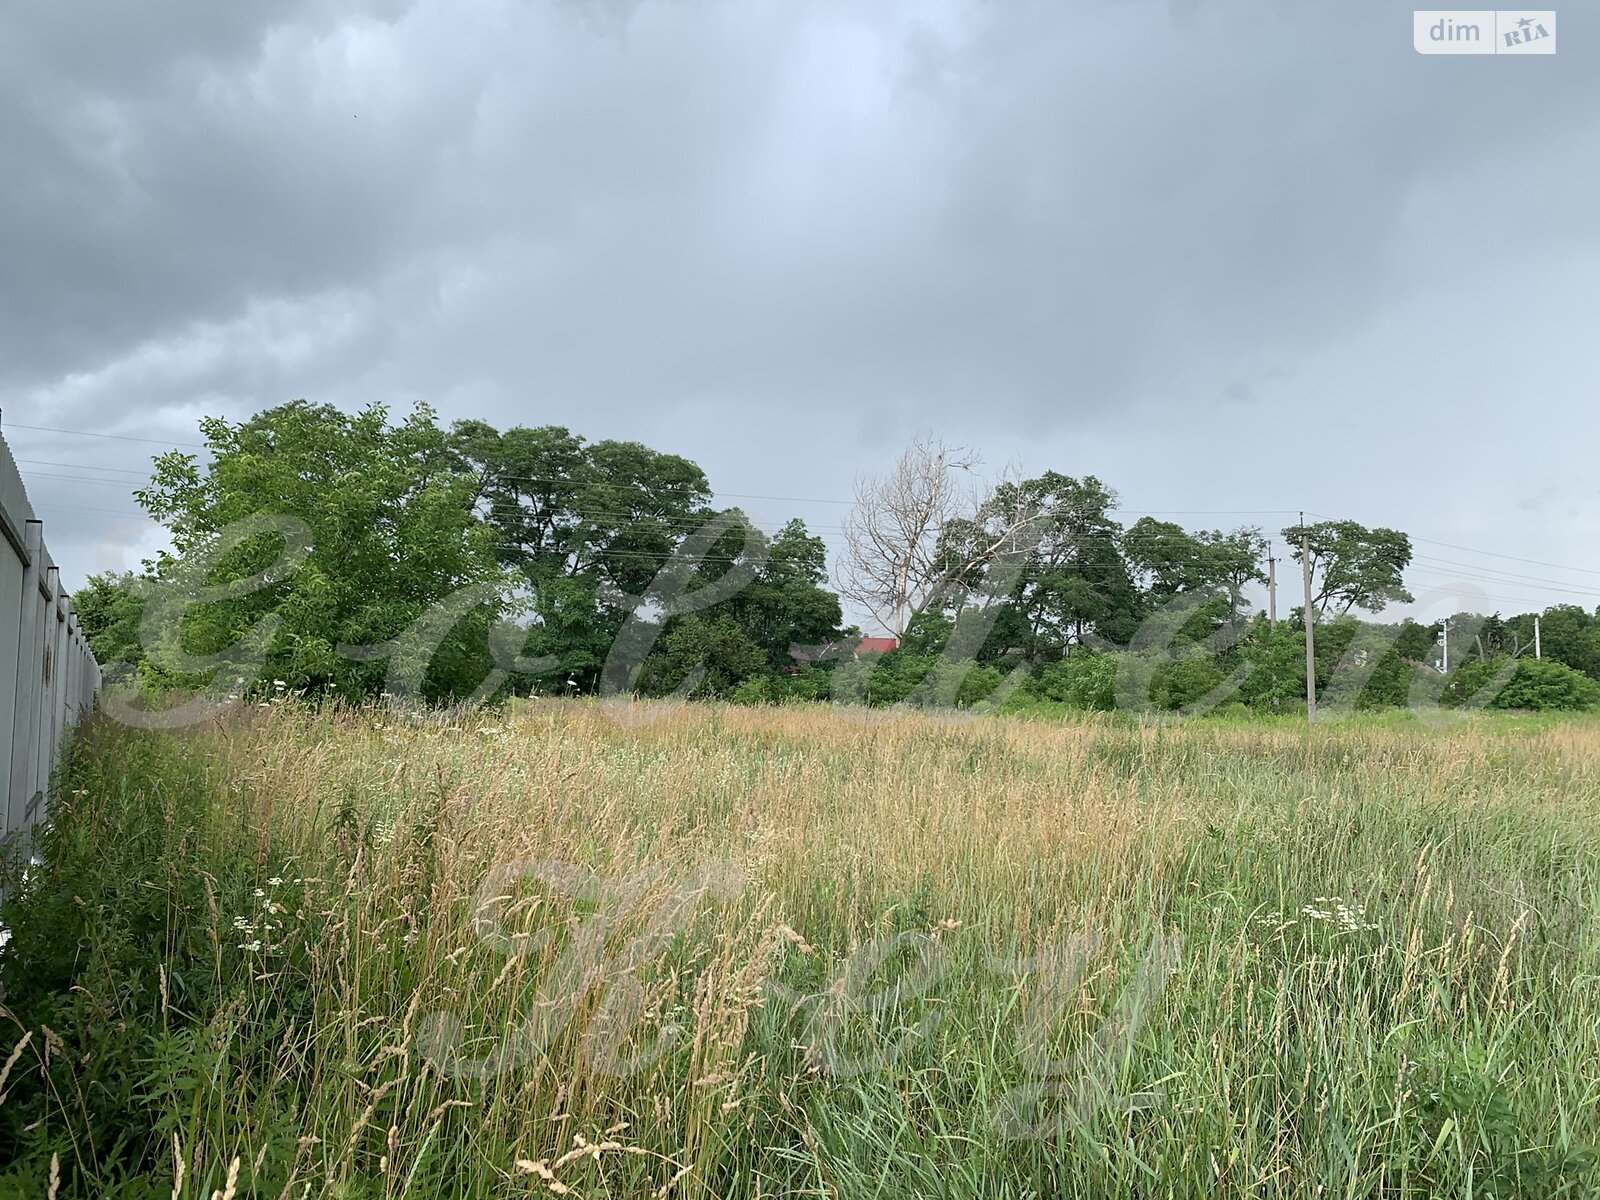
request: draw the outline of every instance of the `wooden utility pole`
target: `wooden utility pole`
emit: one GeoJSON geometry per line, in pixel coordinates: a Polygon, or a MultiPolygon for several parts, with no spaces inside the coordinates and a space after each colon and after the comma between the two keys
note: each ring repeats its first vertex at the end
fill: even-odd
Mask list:
{"type": "Polygon", "coordinates": [[[1275,633],[1276,625],[1276,578],[1275,567],[1277,560],[1272,552],[1273,548],[1269,542],[1269,578],[1268,582],[1269,592],[1269,626],[1275,633]]]}
{"type": "Polygon", "coordinates": [[[1309,538],[1302,512],[1301,517],[1302,569],[1304,596],[1304,620],[1306,651],[1306,689],[1308,713],[1308,725],[1316,722],[1316,696],[1314,626],[1309,549],[1309,538]]]}

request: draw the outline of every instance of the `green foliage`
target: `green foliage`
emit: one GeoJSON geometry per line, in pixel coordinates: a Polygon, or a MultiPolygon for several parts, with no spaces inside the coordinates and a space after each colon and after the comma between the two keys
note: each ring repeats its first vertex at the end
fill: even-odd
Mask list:
{"type": "Polygon", "coordinates": [[[919,655],[937,655],[943,652],[948,644],[956,626],[956,622],[951,615],[935,608],[924,608],[912,616],[899,646],[902,652],[919,655]]]}
{"type": "Polygon", "coordinates": [[[1410,702],[1413,684],[1419,667],[1392,648],[1380,655],[1356,700],[1356,707],[1363,709],[1393,708],[1404,707],[1410,702]]]}
{"type": "Polygon", "coordinates": [[[752,705],[819,702],[832,699],[834,662],[821,667],[809,665],[782,673],[766,673],[754,675],[742,681],[729,695],[729,699],[736,703],[752,705]]]}
{"type": "Polygon", "coordinates": [[[170,525],[174,550],[159,554],[152,573],[164,596],[193,596],[204,602],[169,610],[153,630],[148,606],[142,632],[149,660],[145,677],[161,682],[198,685],[207,675],[189,656],[213,656],[249,641],[252,630],[265,631],[264,663],[256,683],[282,680],[289,687],[354,697],[375,695],[384,688],[388,666],[384,660],[360,661],[340,651],[343,646],[377,646],[404,633],[432,606],[476,584],[485,588],[483,601],[465,605],[453,627],[440,631],[440,643],[422,687],[425,699],[471,694],[489,669],[485,631],[500,607],[504,576],[495,563],[492,534],[469,511],[476,480],[453,465],[444,435],[425,406],[394,426],[380,405],[352,415],[299,400],[261,413],[237,426],[213,417],[200,422],[212,461],[202,469],[195,456],[174,452],[157,457],[151,483],[136,494],[154,518],[170,525]],[[263,530],[234,540],[229,530],[261,515],[288,517],[309,529],[309,546],[298,561],[287,533],[263,530]],[[261,574],[263,586],[225,587],[261,574]]]}
{"type": "Polygon", "coordinates": [[[495,532],[500,559],[535,589],[556,578],[588,580],[602,603],[644,593],[694,524],[706,514],[711,490],[702,470],[687,459],[655,451],[638,443],[611,441],[591,443],[561,427],[513,428],[502,433],[482,421],[458,421],[448,435],[448,450],[461,471],[474,479],[473,501],[495,532]]]}
{"type": "MultiPolygon", "coordinates": [[[[964,580],[969,585],[941,597],[941,616],[980,612],[975,597],[1007,603],[986,616],[990,624],[976,656],[983,662],[1015,661],[1052,662],[1074,648],[1119,649],[1195,645],[1243,622],[1244,588],[1264,579],[1260,564],[1267,545],[1257,529],[1189,532],[1174,524],[1145,517],[1125,532],[1113,518],[1116,494],[1091,475],[1078,480],[1050,471],[1037,478],[1001,485],[975,520],[951,522],[941,542],[945,556],[955,562],[981,558],[981,547],[1003,544],[1007,549],[964,580]]],[[[907,646],[922,651],[939,648],[932,629],[917,635],[915,620],[907,634],[907,646]]]]}
{"type": "Polygon", "coordinates": [[[1413,598],[1403,585],[1403,571],[1411,564],[1412,552],[1409,537],[1394,529],[1365,527],[1351,520],[1332,520],[1285,528],[1282,533],[1296,562],[1302,559],[1302,534],[1308,541],[1313,579],[1313,606],[1320,612],[1348,613],[1353,607],[1377,613],[1392,602],[1409,602],[1413,598]]]}
{"type": "Polygon", "coordinates": [[[905,702],[922,682],[938,661],[937,656],[916,653],[902,649],[880,656],[872,656],[850,666],[848,673],[865,677],[865,701],[875,706],[889,706],[905,702]]]}
{"type": "Polygon", "coordinates": [[[776,685],[772,677],[764,675],[756,675],[745,679],[732,690],[729,699],[735,703],[749,705],[759,705],[772,703],[776,700],[781,689],[781,685],[776,685]]]}
{"type": "Polygon", "coordinates": [[[1260,565],[1268,548],[1258,529],[1246,528],[1227,533],[1217,530],[1191,534],[1175,524],[1144,516],[1122,535],[1122,544],[1132,567],[1144,584],[1149,603],[1157,605],[1176,596],[1202,593],[1215,595],[1217,603],[1207,607],[1208,625],[1204,633],[1190,634],[1187,640],[1197,640],[1222,624],[1237,620],[1244,587],[1254,582],[1267,582],[1260,565]]]}
{"type": "Polygon", "coordinates": [[[1036,478],[999,486],[987,508],[973,521],[952,522],[940,540],[945,555],[956,560],[976,555],[975,548],[994,542],[997,529],[1019,528],[1017,551],[1004,562],[975,573],[968,581],[992,600],[1009,599],[1010,611],[997,622],[981,653],[990,660],[1019,654],[1032,661],[1055,656],[1092,636],[1123,643],[1133,636],[1140,613],[1140,597],[1119,544],[1120,528],[1110,514],[1116,503],[1115,493],[1093,476],[1076,479],[1051,471],[1036,478]]]}
{"type": "Polygon", "coordinates": [[[1408,618],[1401,625],[1396,634],[1392,647],[1393,652],[1399,657],[1410,662],[1419,663],[1428,661],[1437,642],[1441,627],[1438,622],[1423,626],[1408,618]]]}
{"type": "Polygon", "coordinates": [[[975,666],[964,675],[957,694],[956,703],[958,707],[970,708],[982,705],[992,705],[997,692],[1009,674],[994,664],[980,664],[975,666]]]}
{"type": "Polygon", "coordinates": [[[502,432],[479,420],[455,424],[448,443],[460,466],[477,478],[474,507],[493,531],[500,562],[523,582],[533,620],[525,653],[557,664],[541,677],[523,676],[516,685],[523,690],[594,690],[624,623],[643,606],[665,605],[666,633],[638,676],[649,693],[678,688],[695,667],[687,658],[698,646],[714,656],[695,695],[721,695],[752,673],[787,669],[792,648],[818,645],[838,636],[842,614],[838,597],[826,588],[826,546],[795,519],[769,539],[737,509],[718,512],[710,508],[711,488],[700,468],[688,460],[631,442],[588,442],[562,427],[515,428],[502,432]],[[754,572],[750,580],[707,610],[674,613],[674,603],[737,567],[754,572]],[[760,650],[760,662],[732,642],[727,623],[739,626],[745,643],[760,650]]]}
{"type": "Polygon", "coordinates": [[[723,697],[732,694],[741,682],[752,678],[767,667],[767,658],[747,630],[729,615],[696,614],[688,615],[672,623],[660,639],[659,648],[646,660],[637,685],[645,695],[683,694],[696,698],[723,697]]]}
{"type": "MultiPolygon", "coordinates": [[[[0,1144],[41,1164],[57,1153],[70,1181],[62,1195],[124,1195],[106,1169],[170,1171],[171,1116],[193,1099],[198,1080],[221,1068],[206,1022],[231,1002],[250,973],[235,930],[218,930],[214,914],[247,911],[249,891],[259,881],[244,856],[230,852],[227,814],[214,807],[217,783],[206,761],[183,753],[178,743],[99,722],[79,743],[62,774],[50,821],[38,830],[38,853],[49,866],[26,873],[0,903],[0,922],[12,935],[0,953],[0,981],[13,1042],[18,1030],[30,1030],[46,1051],[19,1064],[0,1107],[0,1144]],[[74,1120],[70,1125],[52,1117],[51,1096],[73,1097],[74,1120]]],[[[292,989],[277,1006],[279,1019],[293,1019],[292,989]]]]}
{"type": "Polygon", "coordinates": [[[1083,711],[1111,711],[1116,708],[1117,656],[1079,651],[1041,669],[1025,690],[1025,695],[1055,702],[1083,711]]]}
{"type": "Polygon", "coordinates": [[[659,453],[635,442],[590,442],[562,427],[514,428],[501,432],[483,421],[456,421],[447,438],[447,453],[459,471],[474,481],[468,503],[490,530],[498,561],[522,583],[533,623],[524,653],[531,659],[554,659],[553,670],[517,678],[519,690],[593,690],[618,631],[640,597],[649,598],[652,586],[689,534],[713,515],[707,507],[712,491],[700,467],[679,456],[659,453]]]}
{"type": "Polygon", "coordinates": [[[770,541],[745,521],[723,539],[726,546],[737,536],[741,545],[759,545],[763,559],[752,581],[713,609],[740,625],[763,655],[766,668],[776,671],[790,666],[794,648],[814,648],[841,638],[842,613],[839,598],[826,588],[827,573],[826,546],[821,538],[809,534],[802,520],[790,520],[770,541]]]}
{"type": "MultiPolygon", "coordinates": [[[[1600,680],[1600,619],[1576,605],[1561,604],[1545,610],[1540,620],[1540,639],[1543,661],[1561,663],[1594,679],[1600,680]]],[[[1523,634],[1521,641],[1523,648],[1533,644],[1532,621],[1528,618],[1518,618],[1523,634]]]]}
{"type": "Polygon", "coordinates": [[[72,596],[74,608],[104,677],[112,683],[132,679],[146,655],[140,641],[140,628],[145,606],[138,578],[131,573],[90,574],[83,587],[72,596]]]}
{"type": "Polygon", "coordinates": [[[1464,1148],[1474,1170],[1475,1194],[1494,1200],[1517,1200],[1522,1197],[1588,1196],[1595,1176],[1596,1157],[1591,1147],[1550,1147],[1539,1145],[1540,1114],[1523,1112],[1483,1049],[1466,1048],[1450,1053],[1440,1053],[1408,1070],[1405,1083],[1418,1102],[1408,1114],[1411,1139],[1410,1167],[1419,1189],[1435,1194],[1449,1189],[1449,1179],[1461,1166],[1441,1151],[1450,1143],[1464,1148]]]}
{"type": "Polygon", "coordinates": [[[802,521],[791,521],[771,541],[738,510],[730,510],[716,518],[727,528],[709,544],[702,563],[684,561],[681,592],[665,595],[662,601],[670,614],[675,605],[693,610],[666,617],[661,637],[644,662],[637,684],[644,693],[657,695],[681,690],[692,677],[701,680],[687,693],[698,697],[730,695],[741,681],[792,669],[796,651],[814,656],[841,636],[839,599],[821,585],[825,575],[825,545],[807,533],[802,521]],[[721,595],[726,572],[741,571],[727,595],[721,595]],[[701,589],[718,588],[708,595],[701,589]]]}
{"type": "MultiPolygon", "coordinates": [[[[1272,628],[1247,618],[1244,589],[1263,580],[1260,530],[1191,530],[1146,516],[1124,530],[1113,517],[1117,494],[1098,479],[1050,473],[1001,485],[971,519],[951,520],[939,531],[938,558],[974,566],[911,617],[899,651],[873,663],[823,663],[845,636],[840,600],[827,586],[827,546],[796,519],[769,536],[738,509],[712,510],[710,482],[692,461],[627,441],[589,442],[561,427],[499,429],[469,420],[442,432],[426,407],[394,426],[380,406],[353,416],[297,400],[234,426],[211,418],[202,423],[213,461],[203,469],[192,455],[164,454],[140,500],[173,530],[175,552],[158,557],[151,580],[95,575],[76,602],[99,656],[152,689],[201,687],[218,667],[246,663],[258,684],[361,698],[385,688],[393,639],[410,629],[428,645],[392,654],[427,661],[422,698],[447,701],[472,694],[491,666],[487,632],[498,615],[520,615],[510,650],[521,657],[503,691],[587,692],[614,686],[762,703],[830,698],[875,704],[980,706],[1018,662],[1034,665],[1034,676],[1003,702],[1107,711],[1125,704],[1167,712],[1235,705],[1280,714],[1304,702],[1303,630],[1297,615],[1272,628]],[[283,529],[228,538],[235,523],[262,513],[307,520],[311,550],[300,562],[283,529]],[[177,609],[150,598],[184,594],[200,601],[177,609]],[[1211,693],[1234,674],[1246,676],[1234,696],[1211,693]]],[[[1405,706],[1444,687],[1429,674],[1439,625],[1376,626],[1354,617],[1409,598],[1402,581],[1412,550],[1404,533],[1341,520],[1283,530],[1297,559],[1302,531],[1311,545],[1319,706],[1330,712],[1405,706]]],[[[1542,614],[1545,659],[1600,681],[1600,618],[1565,604],[1542,614]]],[[[1455,658],[1526,657],[1535,618],[1459,614],[1450,621],[1455,658]]],[[[1567,710],[1592,703],[1583,684],[1548,671],[1519,674],[1496,704],[1567,710]]],[[[1460,683],[1445,691],[1445,703],[1462,703],[1460,683]]]]}
{"type": "Polygon", "coordinates": [[[1180,710],[1201,700],[1224,682],[1226,675],[1213,659],[1202,655],[1167,661],[1156,668],[1150,682],[1150,700],[1156,708],[1171,711],[1180,710]]]}
{"type": "Polygon", "coordinates": [[[1441,699],[1445,704],[1537,711],[1578,711],[1590,709],[1600,703],[1600,683],[1560,662],[1525,658],[1514,660],[1503,656],[1494,659],[1470,661],[1455,670],[1441,699]]]}
{"type": "Polygon", "coordinates": [[[1280,622],[1275,630],[1265,621],[1258,621],[1241,647],[1241,655],[1250,671],[1240,685],[1240,697],[1251,707],[1267,711],[1278,711],[1305,700],[1305,637],[1303,629],[1293,627],[1288,621],[1280,622]]]}
{"type": "MultiPolygon", "coordinates": [[[[828,697],[836,701],[882,707],[901,705],[916,708],[970,708],[980,705],[994,693],[1006,677],[1006,671],[997,666],[951,656],[922,653],[902,648],[889,653],[839,662],[827,672],[817,674],[829,680],[828,697]]],[[[795,689],[796,698],[821,698],[819,683],[808,696],[795,689]]]]}

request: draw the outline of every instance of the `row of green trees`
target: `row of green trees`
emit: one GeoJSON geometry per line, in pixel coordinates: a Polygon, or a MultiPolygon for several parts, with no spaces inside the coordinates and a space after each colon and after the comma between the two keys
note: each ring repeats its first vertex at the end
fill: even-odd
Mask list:
{"type": "MultiPolygon", "coordinates": [[[[397,423],[379,406],[354,414],[297,400],[240,423],[202,420],[209,461],[177,452],[161,455],[136,499],[171,532],[172,545],[136,575],[93,576],[74,599],[98,657],[149,693],[217,687],[238,694],[295,690],[360,699],[398,690],[435,703],[507,692],[688,694],[755,702],[831,698],[863,703],[1190,710],[1238,705],[1278,711],[1304,701],[1304,616],[1297,608],[1275,625],[1251,606],[1247,592],[1263,583],[1268,543],[1259,529],[1193,531],[1148,517],[1122,527],[1115,493],[1093,476],[1011,479],[915,532],[926,546],[892,549],[881,577],[902,582],[888,598],[907,618],[899,650],[858,661],[839,596],[830,589],[826,546],[797,519],[769,534],[736,508],[717,508],[705,473],[691,461],[628,441],[588,441],[561,427],[498,429],[478,420],[443,426],[425,406],[397,423]],[[914,603],[893,553],[927,566],[914,603]]],[[[1533,615],[1456,618],[1452,675],[1433,670],[1439,627],[1362,619],[1411,598],[1403,585],[1412,547],[1400,531],[1328,521],[1281,531],[1296,561],[1303,538],[1311,554],[1319,689],[1332,701],[1370,707],[1434,700],[1525,707],[1587,707],[1600,697],[1600,620],[1583,609],[1563,605],[1543,613],[1543,661],[1530,660],[1533,615]]]]}

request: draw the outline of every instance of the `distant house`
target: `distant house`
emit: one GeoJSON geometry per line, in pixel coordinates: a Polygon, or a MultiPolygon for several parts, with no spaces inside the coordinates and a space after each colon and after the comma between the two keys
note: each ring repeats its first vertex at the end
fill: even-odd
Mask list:
{"type": "Polygon", "coordinates": [[[897,649],[899,645],[899,638],[892,636],[882,637],[864,637],[854,646],[854,657],[858,659],[867,655],[885,654],[897,649]]]}
{"type": "Polygon", "coordinates": [[[899,648],[899,639],[893,636],[862,637],[853,643],[847,641],[839,643],[829,642],[820,646],[791,648],[790,655],[797,665],[786,669],[787,673],[795,673],[804,665],[819,662],[825,659],[834,660],[848,656],[855,660],[868,656],[885,654],[899,648]]]}

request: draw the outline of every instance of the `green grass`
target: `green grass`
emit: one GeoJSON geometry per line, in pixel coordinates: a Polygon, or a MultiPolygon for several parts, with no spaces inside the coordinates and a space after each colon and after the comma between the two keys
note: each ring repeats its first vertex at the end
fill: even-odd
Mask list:
{"type": "Polygon", "coordinates": [[[430,722],[285,704],[181,737],[98,724],[78,743],[42,844],[50,862],[5,902],[0,1057],[20,1043],[0,1104],[0,1197],[45,1195],[53,1156],[67,1197],[211,1197],[235,1170],[237,1196],[434,1197],[588,1196],[839,1197],[1586,1196],[1600,1191],[1591,1147],[1600,1142],[1600,723],[1480,716],[1447,725],[1374,715],[1307,730],[1295,721],[941,720],[833,711],[547,703],[430,722]],[[494,863],[561,864],[479,894],[494,863]]]}

